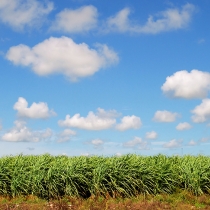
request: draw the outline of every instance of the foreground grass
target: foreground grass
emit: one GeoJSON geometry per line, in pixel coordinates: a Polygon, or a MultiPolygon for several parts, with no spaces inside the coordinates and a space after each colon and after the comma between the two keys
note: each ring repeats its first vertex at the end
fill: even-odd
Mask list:
{"type": "Polygon", "coordinates": [[[176,157],[178,156],[169,157],[161,155],[146,157],[135,155],[127,155],[119,157],[99,157],[101,156],[83,157],[51,156],[47,154],[38,156],[11,156],[0,158],[0,195],[5,196],[14,197],[31,195],[48,200],[53,199],[59,199],[66,196],[82,198],[87,198],[95,196],[104,196],[129,198],[141,194],[147,195],[166,194],[171,194],[181,190],[186,190],[195,195],[210,194],[210,157],[204,156],[192,156],[176,157]]]}
{"type": "Polygon", "coordinates": [[[195,209],[193,210],[201,209],[210,210],[210,195],[206,195],[196,196],[186,191],[182,191],[182,192],[170,195],[171,194],[146,195],[139,195],[135,197],[131,198],[121,198],[101,197],[91,197],[87,199],[76,198],[70,197],[65,197],[59,200],[52,200],[48,202],[47,201],[34,196],[23,196],[10,199],[4,197],[0,197],[0,209],[3,210],[51,210],[49,209],[58,210],[115,210],[169,210],[171,209],[178,210],[195,209]]]}

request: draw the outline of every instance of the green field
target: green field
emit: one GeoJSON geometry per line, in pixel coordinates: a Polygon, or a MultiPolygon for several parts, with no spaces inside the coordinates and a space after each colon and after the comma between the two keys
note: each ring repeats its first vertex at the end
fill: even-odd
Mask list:
{"type": "Polygon", "coordinates": [[[195,195],[210,194],[210,157],[204,156],[186,156],[182,157],[176,156],[168,157],[163,155],[151,156],[147,157],[134,155],[127,155],[119,157],[102,157],[96,156],[86,157],[82,156],[78,157],[56,156],[51,156],[47,154],[38,156],[8,156],[0,158],[0,195],[12,198],[19,196],[33,195],[43,199],[59,199],[65,196],[84,198],[88,198],[92,196],[100,196],[104,197],[109,196],[114,198],[118,197],[125,198],[141,195],[172,194],[184,190],[195,195]]]}

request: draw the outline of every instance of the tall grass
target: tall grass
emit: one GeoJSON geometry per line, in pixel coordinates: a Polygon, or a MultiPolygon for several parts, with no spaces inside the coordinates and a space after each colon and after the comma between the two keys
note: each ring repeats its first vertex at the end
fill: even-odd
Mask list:
{"type": "Polygon", "coordinates": [[[146,157],[134,155],[127,155],[119,157],[102,157],[98,156],[86,157],[51,156],[47,154],[38,156],[7,156],[0,159],[0,195],[14,197],[24,195],[34,195],[39,197],[48,199],[53,198],[58,198],[64,196],[81,197],[86,198],[92,195],[100,195],[104,196],[109,195],[113,197],[117,196],[128,197],[140,194],[175,193],[176,191],[185,189],[197,195],[210,192],[210,157],[202,156],[189,156],[179,157],[177,156],[169,157],[161,155],[146,157]]]}

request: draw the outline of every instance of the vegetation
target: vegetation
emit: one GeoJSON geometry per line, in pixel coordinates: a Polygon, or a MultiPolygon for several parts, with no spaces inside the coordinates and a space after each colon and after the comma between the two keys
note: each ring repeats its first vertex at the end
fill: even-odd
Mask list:
{"type": "Polygon", "coordinates": [[[9,197],[26,196],[30,195],[49,200],[52,199],[60,199],[65,196],[81,198],[88,198],[93,196],[106,197],[108,196],[114,198],[118,197],[127,198],[142,194],[143,195],[170,194],[185,190],[196,195],[209,194],[210,190],[210,157],[204,156],[187,156],[181,157],[177,156],[169,157],[161,155],[145,157],[136,155],[127,155],[119,157],[100,157],[98,156],[84,157],[51,156],[47,154],[39,156],[7,156],[0,159],[0,195],[9,197]]]}

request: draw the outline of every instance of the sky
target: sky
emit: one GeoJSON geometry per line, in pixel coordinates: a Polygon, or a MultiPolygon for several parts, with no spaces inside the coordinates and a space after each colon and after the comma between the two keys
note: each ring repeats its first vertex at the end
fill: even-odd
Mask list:
{"type": "Polygon", "coordinates": [[[85,155],[119,156],[125,154],[152,155],[162,154],[169,155],[210,155],[210,65],[209,61],[210,47],[210,29],[208,20],[210,19],[210,0],[175,0],[157,0],[153,1],[143,0],[117,0],[113,1],[81,0],[0,0],[0,7],[0,123],[0,156],[23,154],[44,154],[76,156],[85,155]]]}

